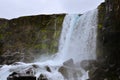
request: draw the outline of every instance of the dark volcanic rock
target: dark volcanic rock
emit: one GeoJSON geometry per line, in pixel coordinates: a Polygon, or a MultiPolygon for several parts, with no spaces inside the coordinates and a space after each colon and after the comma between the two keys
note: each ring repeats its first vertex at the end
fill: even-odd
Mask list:
{"type": "Polygon", "coordinates": [[[51,72],[51,70],[49,66],[45,66],[46,70],[49,72],[51,72]]]}
{"type": "Polygon", "coordinates": [[[70,59],[66,61],[62,64],[65,66],[74,67],[74,64],[73,59],[70,59]]]}
{"type": "Polygon", "coordinates": [[[63,75],[65,79],[69,79],[69,74],[68,76],[69,72],[69,71],[74,65],[73,59],[70,59],[66,61],[62,64],[64,65],[59,68],[59,72],[63,75]]]}
{"type": "Polygon", "coordinates": [[[44,74],[40,74],[39,78],[37,79],[40,80],[49,80],[47,78],[44,74]]]}
{"type": "Polygon", "coordinates": [[[97,51],[98,61],[100,61],[101,65],[98,66],[97,69],[91,71],[90,74],[92,74],[91,79],[92,80],[120,80],[120,75],[119,77],[120,73],[120,14],[119,16],[120,12],[120,0],[105,0],[105,3],[103,3],[98,7],[99,11],[98,18],[99,16],[98,27],[98,36],[97,51]]]}
{"type": "Polygon", "coordinates": [[[25,73],[14,72],[7,77],[7,80],[36,80],[36,77],[35,76],[31,74],[31,70],[27,70],[29,71],[25,71],[27,72],[25,73]]]}
{"type": "Polygon", "coordinates": [[[7,52],[2,55],[1,56],[0,61],[2,61],[1,64],[11,64],[15,62],[21,61],[22,57],[22,54],[18,53],[20,52],[9,53],[11,52],[7,52]]]}
{"type": "Polygon", "coordinates": [[[13,63],[17,61],[30,62],[34,60],[34,57],[38,57],[42,54],[48,53],[52,53],[51,54],[56,52],[58,48],[59,37],[61,32],[62,25],[65,14],[57,14],[53,15],[46,15],[28,16],[22,17],[9,20],[4,19],[0,19],[0,58],[0,64],[9,64],[13,63]],[[17,53],[18,51],[19,53],[19,54],[17,53]],[[17,54],[14,54],[15,53],[17,54]]]}
{"type": "Polygon", "coordinates": [[[65,79],[66,79],[70,78],[68,76],[67,68],[66,68],[63,66],[59,68],[59,72],[63,75],[65,79]]]}
{"type": "Polygon", "coordinates": [[[82,75],[81,71],[77,69],[79,67],[76,67],[73,61],[73,59],[70,59],[66,61],[62,64],[64,65],[59,68],[59,72],[63,75],[65,79],[70,80],[72,76],[73,79],[74,77],[74,80],[78,80],[78,75],[81,76],[82,76],[82,75]]]}
{"type": "Polygon", "coordinates": [[[36,80],[36,77],[32,76],[21,76],[19,77],[12,77],[14,78],[8,77],[7,80],[36,80]]]}
{"type": "Polygon", "coordinates": [[[95,69],[98,65],[99,64],[95,61],[97,60],[83,60],[80,64],[80,65],[83,69],[87,71],[91,69],[95,69]]]}

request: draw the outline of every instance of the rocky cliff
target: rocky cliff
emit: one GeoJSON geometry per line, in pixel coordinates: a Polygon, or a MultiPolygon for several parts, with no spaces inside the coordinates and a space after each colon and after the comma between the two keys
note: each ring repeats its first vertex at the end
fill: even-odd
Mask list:
{"type": "Polygon", "coordinates": [[[0,19],[0,64],[10,64],[17,61],[21,61],[30,62],[32,60],[34,60],[34,56],[35,57],[42,54],[51,54],[56,52],[58,48],[58,43],[62,26],[62,23],[65,15],[63,14],[59,15],[55,14],[57,15],[45,15],[31,16],[27,16],[14,19],[9,20],[5,19],[0,19]]]}
{"type": "Polygon", "coordinates": [[[92,69],[90,73],[91,77],[91,80],[120,80],[120,0],[105,0],[105,2],[101,4],[98,8],[99,9],[99,13],[98,18],[99,16],[98,27],[98,33],[97,50],[97,54],[99,63],[93,71],[92,69]]]}

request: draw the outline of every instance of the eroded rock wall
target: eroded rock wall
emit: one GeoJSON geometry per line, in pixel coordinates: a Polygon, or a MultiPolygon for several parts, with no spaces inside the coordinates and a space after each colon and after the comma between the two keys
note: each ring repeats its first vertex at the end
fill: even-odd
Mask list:
{"type": "Polygon", "coordinates": [[[5,19],[0,19],[0,58],[0,64],[10,64],[14,62],[19,61],[29,62],[34,59],[35,56],[38,56],[42,54],[52,54],[56,52],[57,52],[59,39],[62,27],[62,24],[65,14],[57,14],[55,15],[45,15],[31,16],[27,16],[13,19],[9,20],[5,19]]]}
{"type": "Polygon", "coordinates": [[[95,68],[97,69],[92,69],[90,73],[91,80],[119,80],[120,78],[120,14],[119,16],[120,12],[120,0],[105,0],[105,2],[101,4],[98,8],[99,10],[99,14],[98,19],[99,17],[98,26],[98,33],[97,50],[98,61],[99,65],[95,68]]]}

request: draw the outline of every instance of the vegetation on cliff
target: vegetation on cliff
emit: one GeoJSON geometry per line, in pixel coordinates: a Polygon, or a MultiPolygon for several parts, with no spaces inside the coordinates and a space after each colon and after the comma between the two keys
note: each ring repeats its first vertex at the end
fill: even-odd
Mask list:
{"type": "Polygon", "coordinates": [[[16,61],[22,60],[21,59],[23,54],[24,54],[24,60],[22,61],[30,61],[32,55],[32,57],[34,56],[41,55],[39,54],[51,53],[51,54],[56,52],[58,48],[60,34],[62,26],[62,23],[65,15],[63,14],[57,15],[57,14],[55,15],[46,15],[30,16],[26,16],[14,19],[8,20],[4,19],[0,19],[0,52],[1,56],[0,56],[3,61],[0,63],[7,63],[9,64],[14,62],[16,60],[10,61],[8,58],[13,56],[12,54],[18,52],[22,56],[19,60],[16,61]],[[4,58],[4,57],[8,56],[6,59],[11,62],[4,62],[4,58]]]}
{"type": "Polygon", "coordinates": [[[91,70],[90,73],[91,80],[119,80],[120,78],[120,49],[120,14],[119,16],[120,12],[120,0],[105,0],[104,4],[103,2],[98,8],[99,10],[98,19],[99,17],[98,26],[98,34],[97,39],[98,37],[97,44],[97,52],[98,62],[96,68],[91,70]]]}

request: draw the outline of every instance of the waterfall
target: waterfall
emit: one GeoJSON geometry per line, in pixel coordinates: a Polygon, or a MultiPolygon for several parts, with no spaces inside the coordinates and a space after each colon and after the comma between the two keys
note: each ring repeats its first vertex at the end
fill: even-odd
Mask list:
{"type": "Polygon", "coordinates": [[[17,62],[11,65],[3,65],[0,69],[0,80],[7,80],[7,78],[10,74],[14,72],[21,73],[23,73],[19,75],[27,74],[26,73],[26,71],[30,70],[31,73],[28,75],[33,75],[39,78],[41,74],[49,80],[86,80],[88,77],[88,71],[86,71],[79,66],[76,65],[76,64],[81,62],[84,60],[92,60],[96,59],[96,38],[97,32],[96,34],[97,20],[97,9],[90,11],[82,15],[74,14],[70,14],[66,15],[63,23],[63,27],[60,40],[59,43],[59,49],[55,56],[50,59],[43,62],[38,61],[38,62],[31,63],[27,63],[17,62]],[[63,66],[67,73],[65,74],[64,74],[58,70],[61,68],[63,68],[63,66]],[[70,64],[70,66],[66,65],[67,61],[73,64],[70,64]],[[65,78],[65,75],[67,75],[67,78],[65,78]]]}
{"type": "Polygon", "coordinates": [[[63,23],[63,28],[60,41],[59,52],[61,57],[59,57],[65,60],[72,58],[73,58],[75,62],[84,60],[95,59],[96,57],[96,36],[97,32],[96,34],[97,18],[97,10],[92,10],[94,11],[90,11],[86,13],[81,16],[77,15],[78,14],[74,15],[66,15],[66,16],[63,23]]]}

